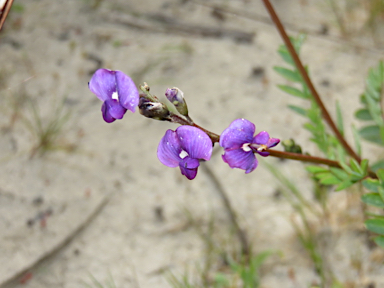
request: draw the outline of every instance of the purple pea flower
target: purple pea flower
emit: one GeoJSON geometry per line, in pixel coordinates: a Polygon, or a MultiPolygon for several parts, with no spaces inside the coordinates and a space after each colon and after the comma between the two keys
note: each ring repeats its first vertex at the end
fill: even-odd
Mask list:
{"type": "Polygon", "coordinates": [[[162,164],[172,168],[179,167],[182,174],[186,176],[190,180],[194,179],[196,176],[200,158],[209,161],[212,153],[212,142],[208,135],[198,128],[191,126],[179,126],[176,131],[168,130],[161,140],[158,147],[157,154],[158,158],[162,164]]]}
{"type": "Polygon", "coordinates": [[[135,107],[138,106],[139,100],[139,93],[134,83],[131,78],[120,71],[116,71],[105,69],[98,69],[92,77],[88,85],[91,92],[95,94],[100,100],[104,102],[101,109],[104,120],[108,123],[114,122],[117,119],[122,119],[127,110],[135,112],[135,107]]]}
{"type": "Polygon", "coordinates": [[[257,167],[258,161],[254,153],[257,153],[262,156],[267,156],[270,154],[264,150],[275,146],[281,141],[276,138],[270,138],[268,132],[263,131],[254,136],[255,130],[255,125],[246,119],[237,119],[232,122],[228,128],[224,130],[220,137],[220,144],[224,149],[225,153],[222,156],[224,162],[228,163],[231,168],[239,168],[245,170],[245,173],[250,173],[257,167]]]}

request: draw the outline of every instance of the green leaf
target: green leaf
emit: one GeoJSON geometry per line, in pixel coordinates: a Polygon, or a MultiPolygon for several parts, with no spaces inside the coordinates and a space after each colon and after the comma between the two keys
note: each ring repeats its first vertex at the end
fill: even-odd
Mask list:
{"type": "Polygon", "coordinates": [[[380,134],[380,127],[377,125],[373,125],[369,126],[366,126],[359,130],[359,132],[360,136],[366,140],[383,146],[384,144],[381,139],[380,134]]]}
{"type": "Polygon", "coordinates": [[[381,196],[382,201],[384,201],[384,188],[382,186],[378,186],[378,191],[380,198],[381,196]]]}
{"type": "Polygon", "coordinates": [[[298,53],[296,54],[299,54],[301,49],[302,44],[303,44],[306,39],[306,34],[300,34],[295,38],[290,37],[296,52],[298,53]]]}
{"type": "Polygon", "coordinates": [[[376,172],[379,179],[382,185],[384,184],[384,169],[378,169],[376,172]]]}
{"type": "Polygon", "coordinates": [[[307,112],[306,113],[306,109],[296,106],[292,105],[288,105],[288,108],[299,114],[303,116],[306,116],[307,112]]]}
{"type": "Polygon", "coordinates": [[[379,169],[384,169],[384,160],[380,160],[376,162],[371,166],[371,169],[375,172],[379,169]]]}
{"type": "Polygon", "coordinates": [[[278,67],[276,66],[272,68],[275,70],[275,71],[286,79],[293,82],[302,82],[302,79],[299,73],[296,71],[291,70],[283,67],[278,67]]]}
{"type": "Polygon", "coordinates": [[[319,173],[314,176],[317,178],[318,178],[320,183],[324,185],[335,185],[341,183],[341,180],[334,175],[328,172],[322,172],[324,173],[319,173]]]}
{"type": "Polygon", "coordinates": [[[366,193],[368,194],[364,194],[361,198],[362,201],[367,204],[370,205],[381,208],[384,208],[384,203],[382,199],[378,193],[366,193]]]}
{"type": "Polygon", "coordinates": [[[336,176],[338,179],[343,180],[349,179],[349,177],[348,172],[347,174],[344,170],[337,168],[335,168],[331,167],[330,170],[334,176],[336,176]]]}
{"type": "Polygon", "coordinates": [[[306,94],[300,90],[296,88],[286,85],[277,85],[277,87],[281,89],[283,91],[291,95],[304,99],[307,99],[311,96],[307,94],[306,94]]]}
{"type": "Polygon", "coordinates": [[[378,102],[380,98],[380,94],[376,87],[374,87],[375,85],[376,84],[372,82],[372,79],[367,79],[367,84],[365,92],[366,97],[367,96],[374,101],[378,102]]]}
{"type": "Polygon", "coordinates": [[[362,181],[363,186],[367,189],[373,192],[378,192],[378,188],[380,185],[379,181],[376,179],[369,178],[362,181]]]}
{"type": "Polygon", "coordinates": [[[369,163],[368,159],[363,159],[361,162],[360,166],[363,172],[363,175],[367,175],[368,171],[368,166],[369,168],[368,163],[369,163]]]}
{"type": "Polygon", "coordinates": [[[355,117],[360,120],[365,121],[372,121],[373,119],[368,109],[362,108],[364,109],[360,109],[355,112],[355,117]]]}
{"type": "Polygon", "coordinates": [[[351,158],[350,161],[350,167],[351,167],[353,171],[357,172],[359,175],[363,175],[364,174],[362,169],[361,168],[359,164],[355,159],[351,158]]]}
{"type": "Polygon", "coordinates": [[[377,245],[383,248],[384,248],[384,237],[382,236],[377,236],[379,237],[375,237],[374,240],[377,245]]]}
{"type": "Polygon", "coordinates": [[[336,123],[337,127],[341,134],[342,135],[344,136],[344,130],[342,114],[341,108],[338,100],[336,103],[336,109],[337,119],[336,123]]]}
{"type": "Polygon", "coordinates": [[[380,134],[381,142],[384,143],[384,126],[380,126],[380,134]]]}
{"type": "Polygon", "coordinates": [[[370,114],[377,125],[383,125],[384,123],[382,118],[380,104],[376,101],[374,100],[370,97],[366,97],[368,109],[369,109],[370,114]]]}
{"type": "Polygon", "coordinates": [[[369,219],[365,221],[365,226],[366,224],[367,229],[375,233],[379,234],[384,235],[384,219],[369,219]]]}
{"type": "Polygon", "coordinates": [[[335,191],[340,191],[345,189],[353,185],[355,183],[348,179],[342,182],[338,185],[336,186],[335,191]]]}
{"type": "Polygon", "coordinates": [[[311,166],[306,166],[305,169],[309,172],[315,174],[321,172],[327,172],[328,170],[329,169],[320,166],[316,166],[310,165],[311,166]]]}
{"type": "Polygon", "coordinates": [[[361,143],[359,134],[355,126],[353,125],[352,124],[352,129],[353,135],[355,142],[355,144],[357,152],[358,155],[361,156],[361,143]]]}
{"type": "Polygon", "coordinates": [[[278,52],[285,62],[293,66],[295,66],[295,64],[292,58],[285,45],[280,45],[279,50],[278,48],[278,52]]]}

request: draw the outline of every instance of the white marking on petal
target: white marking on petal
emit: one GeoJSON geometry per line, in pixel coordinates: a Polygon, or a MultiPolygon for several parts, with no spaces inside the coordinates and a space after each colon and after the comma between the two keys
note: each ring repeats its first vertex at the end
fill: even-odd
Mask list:
{"type": "Polygon", "coordinates": [[[250,145],[250,143],[247,143],[243,144],[241,148],[244,150],[242,151],[248,152],[252,150],[249,145],[250,145]]]}
{"type": "Polygon", "coordinates": [[[113,93],[111,97],[113,98],[111,99],[118,100],[118,92],[116,91],[114,92],[113,93]]]}
{"type": "Polygon", "coordinates": [[[257,148],[257,151],[261,152],[267,149],[268,148],[267,145],[261,144],[263,145],[259,145],[261,146],[257,148]]]}
{"type": "Polygon", "coordinates": [[[190,155],[186,152],[187,151],[182,150],[179,155],[180,158],[183,159],[187,157],[188,156],[190,155]]]}

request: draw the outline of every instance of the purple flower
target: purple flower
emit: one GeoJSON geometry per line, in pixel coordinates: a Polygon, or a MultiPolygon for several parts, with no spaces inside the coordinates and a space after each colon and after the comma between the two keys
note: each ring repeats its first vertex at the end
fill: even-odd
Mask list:
{"type": "Polygon", "coordinates": [[[209,137],[201,130],[195,127],[189,126],[179,126],[176,131],[168,130],[161,140],[158,147],[157,154],[158,158],[162,164],[172,168],[179,167],[182,174],[186,176],[190,180],[194,179],[196,176],[200,158],[209,161],[212,153],[212,143],[209,137]]]}
{"type": "Polygon", "coordinates": [[[139,93],[134,83],[131,78],[120,71],[116,71],[105,69],[98,69],[92,77],[88,85],[91,92],[95,94],[100,100],[104,102],[101,109],[104,120],[108,123],[114,122],[117,119],[122,119],[127,110],[127,109],[135,113],[135,108],[139,102],[139,93]]]}
{"type": "Polygon", "coordinates": [[[166,89],[165,95],[170,102],[174,105],[179,113],[184,116],[188,116],[188,108],[186,102],[184,98],[183,92],[178,88],[176,87],[166,89]]]}
{"type": "Polygon", "coordinates": [[[250,173],[257,167],[258,161],[254,153],[257,153],[262,156],[267,156],[270,154],[264,150],[275,146],[281,141],[276,138],[270,138],[268,132],[263,131],[254,136],[255,130],[255,125],[247,120],[245,119],[237,119],[232,122],[228,128],[224,130],[220,137],[220,144],[224,149],[225,152],[222,156],[224,162],[228,163],[231,168],[239,168],[245,170],[245,173],[250,173]]]}

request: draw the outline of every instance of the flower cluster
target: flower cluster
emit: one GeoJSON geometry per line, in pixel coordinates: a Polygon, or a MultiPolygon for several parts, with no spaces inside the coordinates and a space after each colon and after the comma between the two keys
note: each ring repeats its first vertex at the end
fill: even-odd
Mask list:
{"type": "Polygon", "coordinates": [[[160,102],[157,97],[150,94],[148,85],[144,84],[140,88],[143,93],[139,92],[131,78],[122,72],[105,69],[98,69],[89,82],[89,88],[103,103],[101,110],[104,121],[110,123],[118,119],[122,119],[127,110],[134,112],[138,105],[141,114],[149,118],[183,124],[174,131],[168,129],[158,145],[157,156],[161,163],[172,168],[179,167],[182,174],[190,180],[195,178],[201,161],[208,161],[211,157],[213,144],[218,141],[224,152],[222,159],[232,168],[244,169],[246,174],[256,169],[258,162],[255,154],[265,157],[269,155],[267,150],[277,145],[281,141],[276,138],[270,138],[267,132],[263,131],[254,136],[255,130],[255,125],[246,119],[238,119],[232,122],[228,128],[224,130],[220,137],[212,138],[212,132],[204,131],[194,123],[188,114],[188,109],[182,91],[176,87],[167,89],[165,95],[182,117],[176,115],[169,111],[164,103],[160,102]]]}

